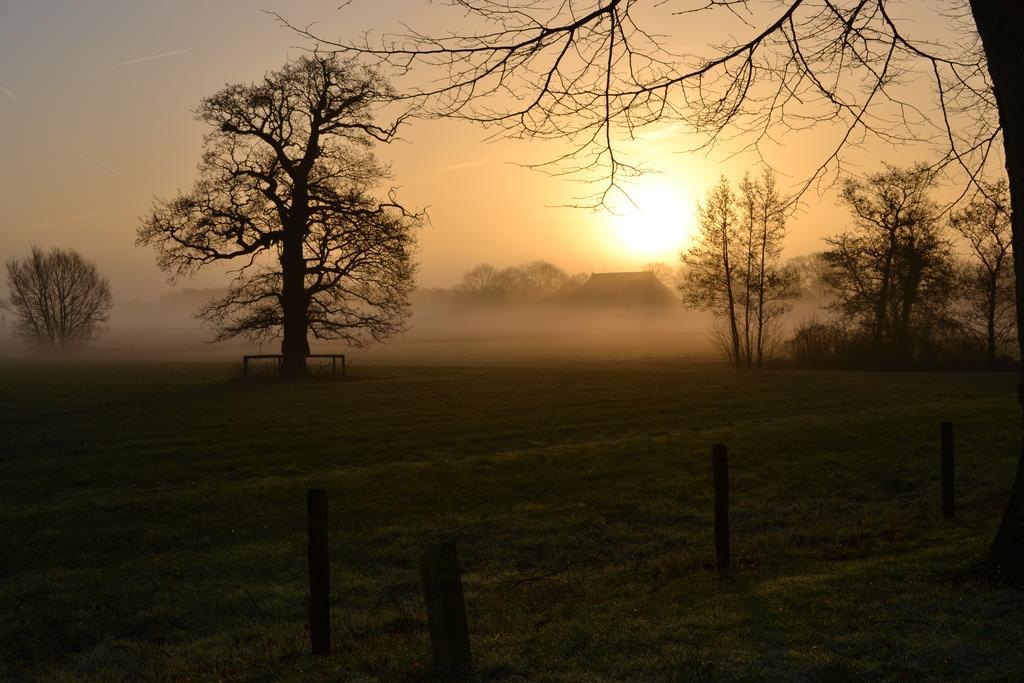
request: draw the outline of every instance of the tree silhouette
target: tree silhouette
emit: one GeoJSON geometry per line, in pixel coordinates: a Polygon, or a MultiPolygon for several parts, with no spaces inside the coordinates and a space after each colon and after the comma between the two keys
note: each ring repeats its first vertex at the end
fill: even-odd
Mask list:
{"type": "Polygon", "coordinates": [[[962,297],[966,303],[965,317],[968,324],[981,332],[984,337],[986,360],[990,368],[995,365],[997,354],[1002,353],[1013,335],[1014,319],[1014,303],[1010,217],[1006,185],[1004,181],[992,187],[986,193],[950,215],[949,224],[967,243],[970,249],[970,262],[965,266],[961,279],[962,297]]]}
{"type": "Polygon", "coordinates": [[[745,265],[742,274],[744,297],[744,335],[748,368],[752,365],[762,367],[765,357],[771,354],[771,348],[776,338],[778,318],[792,307],[785,301],[796,297],[798,276],[796,270],[780,263],[786,228],[788,202],[779,192],[775,173],[768,167],[763,167],[761,177],[753,180],[746,174],[740,185],[741,220],[746,225],[742,232],[742,248],[746,252],[745,265]]]}
{"type": "Polygon", "coordinates": [[[952,263],[949,243],[943,235],[939,207],[928,197],[935,184],[935,176],[926,166],[918,165],[907,170],[890,166],[885,171],[873,174],[863,181],[849,178],[844,181],[841,197],[853,216],[854,226],[845,233],[825,239],[830,246],[823,256],[831,268],[825,279],[838,297],[831,307],[840,312],[844,319],[860,326],[866,333],[873,357],[879,362],[889,362],[905,366],[910,365],[922,326],[919,322],[928,318],[928,313],[944,308],[951,290],[952,263]]]}
{"type": "Polygon", "coordinates": [[[698,206],[698,233],[689,249],[681,254],[682,274],[680,286],[683,302],[691,307],[710,311],[725,324],[719,340],[731,363],[736,367],[743,365],[744,356],[737,307],[738,291],[737,263],[741,258],[740,237],[735,193],[724,175],[698,206]]]}
{"type": "Polygon", "coordinates": [[[468,270],[464,273],[460,282],[456,287],[456,291],[469,298],[484,301],[492,301],[502,296],[500,270],[489,263],[482,263],[468,270]]]}
{"type": "MultiPolygon", "coordinates": [[[[760,4],[746,0],[450,0],[481,28],[437,37],[414,32],[355,43],[326,40],[299,26],[292,29],[343,52],[360,54],[403,73],[431,71],[437,78],[407,94],[422,114],[465,119],[496,127],[512,135],[572,141],[572,149],[559,158],[567,172],[596,171],[605,181],[591,201],[599,205],[635,168],[619,157],[621,135],[660,121],[677,121],[704,135],[708,145],[727,140],[739,148],[756,149],[782,132],[835,125],[841,133],[803,187],[831,172],[844,172],[844,151],[873,140],[898,146],[923,139],[942,151],[939,165],[961,169],[968,179],[965,191],[985,192],[979,178],[1002,147],[1012,205],[1024,205],[1024,69],[1020,68],[1024,35],[1024,4],[1016,0],[958,0],[942,6],[944,35],[935,40],[919,39],[895,13],[896,0],[777,0],[760,4]],[[639,11],[658,9],[692,17],[704,13],[737,18],[735,32],[744,34],[704,56],[662,46],[657,17],[639,11]],[[910,100],[925,78],[931,87],[931,102],[919,105],[910,100]]],[[[1024,581],[1024,440],[1010,500],[991,550],[994,567],[1024,581]]],[[[1012,213],[1019,346],[1024,339],[1024,212],[1012,213]]],[[[939,3],[918,3],[913,11],[923,12],[939,3]]],[[[1024,421],[1024,373],[1019,392],[1024,421]]]]}
{"type": "Polygon", "coordinates": [[[466,271],[456,289],[465,299],[482,303],[537,301],[555,293],[564,287],[570,280],[569,275],[561,268],[542,259],[499,269],[488,263],[479,264],[466,271]]]}
{"type": "Polygon", "coordinates": [[[776,319],[790,308],[784,301],[796,297],[797,272],[779,262],[785,230],[785,202],[777,191],[773,172],[766,169],[756,181],[745,175],[738,195],[723,176],[698,207],[698,233],[689,249],[681,253],[682,275],[680,287],[684,303],[694,308],[709,310],[721,320],[723,327],[713,331],[735,367],[762,367],[765,358],[772,354],[776,319]]]}
{"type": "Polygon", "coordinates": [[[63,353],[97,336],[106,321],[113,302],[108,282],[98,271],[95,265],[72,250],[54,249],[47,252],[34,246],[29,255],[23,259],[16,258],[7,262],[7,280],[11,296],[5,305],[14,313],[13,333],[41,350],[63,353]]]}
{"type": "Polygon", "coordinates": [[[315,54],[297,59],[253,85],[230,85],[200,103],[196,118],[211,127],[193,190],[168,201],[159,201],[138,230],[138,242],[157,247],[159,265],[173,276],[188,275],[218,262],[240,262],[227,294],[202,308],[199,315],[216,330],[216,340],[239,336],[260,340],[281,337],[282,373],[286,378],[305,375],[309,333],[320,339],[339,339],[355,345],[383,339],[403,328],[413,281],[414,230],[422,217],[407,211],[392,198],[381,203],[370,193],[388,174],[369,149],[374,141],[390,142],[398,124],[385,128],[372,123],[373,108],[390,102],[395,95],[379,73],[334,55],[315,54]]]}

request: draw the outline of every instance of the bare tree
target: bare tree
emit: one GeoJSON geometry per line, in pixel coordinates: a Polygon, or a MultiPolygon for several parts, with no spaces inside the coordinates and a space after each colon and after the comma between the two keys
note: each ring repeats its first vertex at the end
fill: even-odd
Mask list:
{"type": "Polygon", "coordinates": [[[740,333],[740,324],[737,303],[739,284],[737,259],[743,259],[740,248],[741,233],[739,228],[735,193],[723,175],[717,184],[707,194],[704,201],[698,204],[698,224],[699,232],[690,248],[681,254],[682,274],[680,289],[684,303],[691,307],[710,311],[723,321],[724,333],[716,332],[731,363],[738,368],[744,364],[744,348],[740,333]]]}
{"type": "Polygon", "coordinates": [[[29,255],[23,259],[16,258],[7,262],[7,282],[11,297],[4,305],[15,315],[13,330],[16,335],[41,350],[63,353],[98,336],[107,318],[113,302],[108,281],[100,274],[95,265],[72,250],[54,249],[47,252],[34,246],[29,255]]]}
{"type": "MultiPolygon", "coordinates": [[[[295,26],[296,31],[346,52],[356,52],[405,73],[434,71],[429,86],[406,92],[422,113],[472,120],[514,135],[572,141],[572,149],[554,161],[568,162],[568,172],[593,170],[605,183],[592,200],[599,205],[633,167],[621,157],[621,138],[656,122],[677,121],[706,136],[707,145],[724,140],[753,151],[782,132],[833,125],[841,132],[803,185],[844,169],[844,151],[873,140],[898,145],[914,141],[930,142],[942,153],[940,165],[962,170],[972,185],[989,166],[998,165],[1001,146],[1013,204],[1024,204],[1024,69],[1020,68],[1024,35],[1024,5],[1017,0],[961,0],[913,5],[914,14],[940,7],[943,34],[928,40],[895,13],[896,0],[778,0],[762,3],[736,0],[448,0],[481,28],[437,37],[414,32],[358,42],[330,41],[295,26]],[[736,18],[734,36],[708,54],[663,47],[657,10],[694,18],[704,12],[736,18]],[[931,103],[916,104],[912,93],[924,83],[931,84],[931,103]]],[[[991,551],[994,567],[1024,580],[1024,441],[1011,497],[991,551]]],[[[1018,332],[1024,324],[1024,212],[1012,213],[1018,332]]],[[[1024,377],[1022,373],[1022,416],[1024,420],[1024,377]]]]}
{"type": "Polygon", "coordinates": [[[465,296],[473,299],[488,300],[497,298],[500,287],[499,274],[500,270],[487,262],[476,266],[465,272],[460,282],[456,287],[456,291],[465,296]]]}
{"type": "Polygon", "coordinates": [[[748,366],[752,364],[761,367],[766,356],[765,350],[774,346],[773,333],[777,327],[778,318],[791,308],[787,301],[797,296],[797,272],[780,262],[785,235],[786,215],[789,203],[779,193],[774,172],[765,166],[759,179],[752,180],[746,175],[740,185],[740,200],[742,220],[745,225],[743,248],[746,253],[746,268],[743,274],[745,298],[744,305],[744,321],[748,366]]]}
{"type": "Polygon", "coordinates": [[[542,260],[536,260],[521,265],[517,268],[521,274],[521,281],[520,290],[523,296],[530,298],[540,298],[552,295],[557,292],[567,283],[569,276],[563,269],[549,262],[542,260]]]}
{"type": "Polygon", "coordinates": [[[414,231],[422,217],[408,212],[392,198],[379,202],[370,191],[388,175],[369,149],[374,141],[391,141],[396,127],[381,128],[372,121],[374,107],[390,102],[395,95],[379,73],[333,55],[314,54],[297,59],[253,85],[231,85],[201,102],[196,118],[211,127],[194,189],[169,201],[159,201],[138,230],[138,242],[157,246],[159,265],[173,276],[187,275],[219,262],[240,262],[227,295],[204,306],[199,315],[216,330],[216,340],[243,335],[258,340],[280,337],[284,377],[305,376],[309,333],[320,339],[340,339],[354,345],[383,340],[404,327],[415,268],[413,263],[414,231]]]}
{"type": "Polygon", "coordinates": [[[456,288],[463,296],[473,300],[491,303],[502,301],[524,301],[537,300],[553,294],[562,289],[569,281],[569,275],[559,267],[546,261],[537,260],[522,264],[499,269],[489,264],[480,264],[465,272],[460,283],[456,288]]]}
{"type": "Polygon", "coordinates": [[[698,207],[699,233],[691,247],[681,255],[682,273],[681,290],[685,304],[714,312],[722,321],[712,333],[722,343],[735,367],[761,367],[774,348],[779,317],[790,308],[786,301],[796,296],[797,271],[779,262],[785,233],[785,203],[775,190],[774,175],[766,171],[756,182],[745,176],[737,196],[724,176],[698,207]]]}
{"type": "Polygon", "coordinates": [[[844,172],[848,150],[873,140],[895,145],[926,141],[941,151],[944,164],[963,165],[973,178],[985,165],[999,134],[984,57],[963,1],[932,11],[951,28],[939,38],[911,38],[910,22],[891,12],[892,0],[579,0],[448,0],[447,4],[464,11],[466,31],[437,36],[410,31],[349,41],[332,40],[277,18],[300,34],[343,52],[359,54],[428,85],[410,86],[404,95],[419,115],[455,118],[481,123],[502,135],[567,142],[569,151],[539,166],[555,172],[582,175],[602,184],[584,202],[599,206],[630,177],[644,169],[625,157],[625,143],[646,126],[671,121],[705,137],[700,147],[728,142],[732,152],[750,150],[759,153],[781,134],[822,126],[833,127],[838,135],[803,185],[844,172]],[[663,29],[680,15],[695,24],[703,19],[724,26],[722,44],[681,47],[663,29]],[[922,76],[932,81],[937,114],[911,100],[922,76]]]}
{"type": "Polygon", "coordinates": [[[986,360],[990,367],[994,365],[998,354],[1003,353],[1014,332],[1014,279],[1012,269],[1012,248],[1008,188],[1004,182],[988,188],[984,196],[980,196],[962,209],[951,214],[949,222],[952,229],[964,239],[971,250],[969,263],[965,266],[961,281],[962,295],[966,304],[965,317],[968,324],[981,332],[984,337],[986,360]]]}
{"type": "Polygon", "coordinates": [[[874,357],[907,366],[912,362],[916,343],[929,314],[944,310],[951,293],[952,262],[949,244],[942,233],[938,206],[928,197],[935,184],[934,172],[919,164],[907,170],[887,165],[885,172],[872,174],[865,180],[845,179],[841,196],[855,220],[851,230],[826,240],[830,247],[823,256],[831,268],[825,279],[838,296],[832,307],[848,319],[859,323],[866,331],[874,357]]]}

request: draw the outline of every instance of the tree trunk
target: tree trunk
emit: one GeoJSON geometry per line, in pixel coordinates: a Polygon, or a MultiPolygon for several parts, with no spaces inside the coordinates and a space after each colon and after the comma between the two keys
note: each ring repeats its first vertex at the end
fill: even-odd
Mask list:
{"type": "MultiPolygon", "coordinates": [[[[1024,69],[1020,69],[1021,47],[1024,43],[1024,4],[1017,0],[971,0],[971,8],[985,52],[1001,123],[1010,193],[1014,272],[1016,277],[1016,306],[1019,351],[1024,359],[1024,210],[1017,210],[1024,205],[1024,69]]],[[[990,558],[994,569],[1014,580],[1024,580],[1024,441],[1008,503],[990,551],[990,558]]],[[[1018,399],[1024,406],[1024,365],[1018,389],[1018,399]]]]}
{"type": "Polygon", "coordinates": [[[998,268],[991,277],[989,295],[987,304],[986,319],[987,346],[986,355],[987,367],[992,370],[995,366],[996,346],[996,317],[998,301],[998,268]]]}
{"type": "MultiPolygon", "coordinates": [[[[757,356],[756,365],[759,369],[763,367],[763,344],[765,321],[764,311],[766,295],[766,266],[768,231],[768,223],[770,219],[766,205],[762,219],[762,229],[760,251],[757,312],[757,327],[756,352],[757,356]]],[[[767,188],[764,202],[768,201],[768,193],[767,188]]]]}
{"type": "Polygon", "coordinates": [[[283,358],[281,373],[282,379],[298,379],[306,376],[307,372],[306,361],[309,351],[307,336],[308,324],[308,314],[305,290],[305,264],[302,234],[294,230],[290,230],[283,242],[281,258],[282,278],[281,306],[282,310],[282,338],[281,351],[283,358]]]}
{"type": "Polygon", "coordinates": [[[893,264],[896,248],[895,238],[890,227],[888,251],[885,256],[885,260],[882,271],[882,278],[879,290],[872,333],[872,346],[877,358],[882,350],[883,333],[887,325],[887,316],[889,305],[893,264]]]}
{"type": "Polygon", "coordinates": [[[728,303],[727,309],[729,321],[733,353],[733,362],[735,367],[741,367],[740,339],[738,330],[733,287],[733,274],[729,256],[729,242],[727,226],[723,222],[722,231],[723,246],[722,250],[725,291],[728,303]]]}
{"type": "Polygon", "coordinates": [[[753,283],[754,247],[753,239],[754,229],[754,209],[750,204],[748,199],[748,229],[745,247],[747,254],[747,262],[745,276],[744,326],[745,351],[746,355],[746,365],[748,369],[752,367],[754,355],[751,336],[752,291],[753,283]]]}
{"type": "Polygon", "coordinates": [[[919,257],[914,253],[915,247],[910,245],[909,252],[906,280],[903,293],[903,304],[899,320],[898,345],[899,362],[905,367],[913,366],[913,312],[920,286],[922,266],[919,257]]]}

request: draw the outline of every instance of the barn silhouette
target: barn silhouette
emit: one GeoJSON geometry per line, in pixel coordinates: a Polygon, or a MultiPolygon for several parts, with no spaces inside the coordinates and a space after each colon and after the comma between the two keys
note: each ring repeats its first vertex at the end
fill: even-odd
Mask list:
{"type": "Polygon", "coordinates": [[[595,307],[642,309],[664,309],[680,305],[680,300],[653,272],[647,271],[621,272],[593,273],[587,281],[569,295],[568,299],[571,303],[582,306],[595,307]]]}

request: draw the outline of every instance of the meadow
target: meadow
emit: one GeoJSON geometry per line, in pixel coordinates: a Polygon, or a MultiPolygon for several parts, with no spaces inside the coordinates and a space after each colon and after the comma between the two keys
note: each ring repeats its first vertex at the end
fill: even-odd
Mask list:
{"type": "Polygon", "coordinates": [[[215,364],[0,364],[0,678],[12,680],[431,680],[430,651],[417,567],[421,550],[440,539],[458,543],[477,679],[489,681],[1015,679],[1024,671],[1024,592],[988,580],[977,570],[1005,502],[1019,447],[1019,415],[1011,373],[920,373],[736,372],[709,366],[650,360],[633,362],[540,362],[492,367],[354,367],[347,381],[287,385],[241,381],[234,366],[215,364]],[[327,488],[330,507],[334,649],[329,657],[312,658],[308,644],[305,491],[312,486],[327,488]],[[719,579],[713,569],[710,445],[727,443],[731,462],[734,580],[719,579]],[[952,522],[940,515],[938,425],[945,418],[957,425],[957,512],[952,522]]]}

